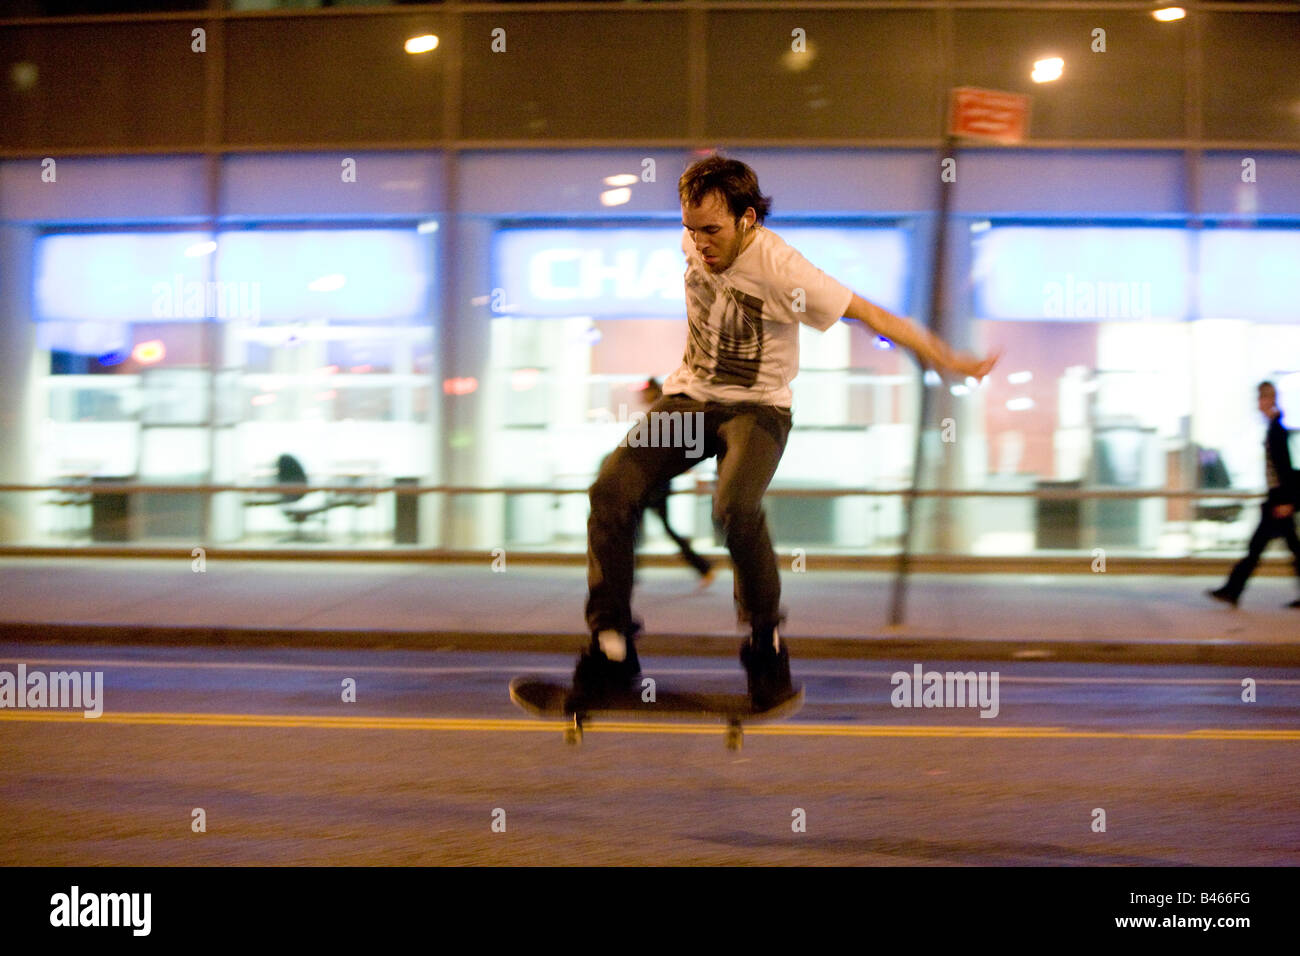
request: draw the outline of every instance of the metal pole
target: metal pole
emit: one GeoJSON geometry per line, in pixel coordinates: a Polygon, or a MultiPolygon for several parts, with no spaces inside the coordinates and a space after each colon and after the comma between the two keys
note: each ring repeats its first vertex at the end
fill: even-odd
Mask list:
{"type": "MultiPolygon", "coordinates": [[[[205,69],[204,164],[205,206],[206,219],[203,225],[215,242],[218,236],[222,196],[226,57],[224,21],[221,0],[210,0],[207,8],[205,69]]],[[[219,381],[224,366],[226,329],[221,323],[224,317],[208,314],[208,295],[205,291],[202,330],[202,346],[207,367],[207,435],[208,441],[207,484],[215,484],[220,470],[218,466],[220,421],[217,412],[220,398],[219,381]]],[[[211,547],[215,520],[216,498],[210,493],[201,493],[199,507],[199,543],[205,547],[211,547]]],[[[218,253],[214,251],[205,261],[205,290],[213,289],[216,275],[218,253]]]]}
{"type": "MultiPolygon", "coordinates": [[[[923,471],[924,431],[930,416],[931,392],[925,381],[921,376],[919,410],[917,418],[912,477],[905,499],[903,542],[899,553],[892,593],[889,624],[895,626],[902,623],[905,615],[906,589],[913,543],[915,502],[923,471]]],[[[926,328],[933,332],[940,328],[946,305],[945,299],[947,226],[955,182],[945,182],[941,174],[940,179],[931,260],[931,281],[926,328]]],[[[957,140],[949,134],[945,139],[941,159],[955,157],[957,140]]]]}

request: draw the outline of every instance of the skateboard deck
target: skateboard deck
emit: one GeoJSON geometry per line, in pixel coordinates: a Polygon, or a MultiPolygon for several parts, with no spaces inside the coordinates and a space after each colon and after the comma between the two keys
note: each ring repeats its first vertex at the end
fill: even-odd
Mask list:
{"type": "Polygon", "coordinates": [[[584,723],[592,719],[652,720],[657,719],[704,719],[725,721],[725,743],[729,749],[739,749],[743,744],[743,724],[782,719],[798,712],[804,704],[804,688],[798,685],[793,696],[768,709],[756,709],[748,695],[705,692],[693,692],[656,686],[652,700],[645,700],[639,690],[596,701],[585,701],[578,709],[568,705],[571,686],[556,680],[537,677],[517,677],[510,684],[510,699],[524,711],[541,718],[556,718],[564,721],[564,738],[569,744],[581,743],[584,723]]]}

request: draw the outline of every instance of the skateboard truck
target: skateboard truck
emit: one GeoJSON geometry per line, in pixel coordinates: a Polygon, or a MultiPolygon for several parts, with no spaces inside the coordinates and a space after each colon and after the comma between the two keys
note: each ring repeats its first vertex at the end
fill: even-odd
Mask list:
{"type": "Polygon", "coordinates": [[[583,736],[583,720],[581,715],[576,712],[572,714],[570,723],[565,727],[564,734],[564,739],[567,744],[575,746],[581,744],[583,736]]]}

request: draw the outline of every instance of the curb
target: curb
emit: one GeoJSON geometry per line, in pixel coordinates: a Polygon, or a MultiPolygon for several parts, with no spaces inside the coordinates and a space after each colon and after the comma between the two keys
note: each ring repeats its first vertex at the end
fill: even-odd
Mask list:
{"type": "MultiPolygon", "coordinates": [[[[903,636],[788,637],[795,659],[883,659],[1031,661],[1131,664],[1182,664],[1285,667],[1300,667],[1300,643],[1235,642],[1219,639],[1203,641],[1079,640],[1035,641],[914,635],[903,636]]],[[[153,626],[77,623],[0,623],[0,643],[303,648],[578,654],[590,638],[580,633],[537,634],[441,631],[345,630],[208,626],[153,626]]],[[[734,657],[742,639],[739,634],[719,635],[655,634],[639,645],[643,656],[734,657]]]]}
{"type": "MultiPolygon", "coordinates": [[[[452,564],[488,568],[494,557],[489,550],[438,549],[398,547],[371,550],[275,548],[258,549],[203,545],[208,562],[305,562],[373,564],[396,563],[434,566],[452,564]]],[[[908,556],[908,566],[912,574],[1044,574],[1093,575],[1093,555],[1082,551],[1076,553],[1023,556],[917,554],[908,556]]],[[[0,559],[103,559],[172,560],[189,564],[192,559],[192,547],[94,544],[85,546],[46,546],[0,545],[0,559]]],[[[1107,574],[1225,577],[1240,557],[1157,557],[1117,553],[1106,556],[1107,574]]],[[[898,554],[852,554],[814,551],[803,554],[804,560],[822,570],[896,574],[900,563],[898,554]]],[[[510,563],[522,566],[586,568],[586,553],[518,550],[509,554],[510,563]]],[[[1287,577],[1293,574],[1291,559],[1270,555],[1259,562],[1254,577],[1287,577]]],[[[679,555],[666,553],[639,553],[638,560],[643,567],[683,567],[679,555]]],[[[713,549],[701,552],[726,568],[730,560],[725,550],[713,549]]],[[[787,569],[795,553],[777,548],[778,563],[787,569]]]]}

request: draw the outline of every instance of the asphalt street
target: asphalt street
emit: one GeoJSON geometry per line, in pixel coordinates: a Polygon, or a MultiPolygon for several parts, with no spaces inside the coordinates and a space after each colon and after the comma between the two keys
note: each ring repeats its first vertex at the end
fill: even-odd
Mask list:
{"type": "MultiPolygon", "coordinates": [[[[101,674],[97,719],[74,709],[0,707],[0,865],[366,864],[1221,865],[1296,865],[1300,853],[1300,670],[1282,668],[950,661],[795,659],[795,678],[806,684],[808,705],[790,721],[747,728],[743,750],[726,750],[721,725],[702,721],[592,722],[580,747],[565,745],[559,723],[533,719],[509,703],[507,685],[517,674],[567,676],[573,658],[559,655],[410,651],[0,645],[0,672],[101,674]],[[921,690],[931,673],[983,673],[986,696],[977,706],[901,706],[903,688],[921,690]]],[[[744,691],[743,673],[733,659],[645,655],[642,668],[661,687],[744,691]]]]}

